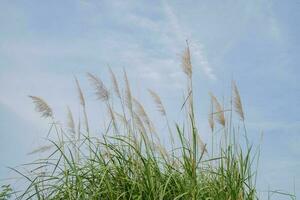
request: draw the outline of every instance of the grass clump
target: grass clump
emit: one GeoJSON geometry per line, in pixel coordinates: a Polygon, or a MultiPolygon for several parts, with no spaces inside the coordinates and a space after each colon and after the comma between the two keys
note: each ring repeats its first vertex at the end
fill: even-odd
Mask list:
{"type": "Polygon", "coordinates": [[[105,105],[110,121],[108,127],[103,127],[103,133],[101,137],[94,137],[90,129],[84,94],[77,79],[75,79],[79,97],[83,119],[76,125],[72,113],[68,108],[68,127],[64,128],[55,122],[54,113],[48,104],[40,97],[30,96],[42,116],[52,121],[51,129],[57,133],[55,138],[49,138],[50,144],[33,151],[32,153],[50,151],[49,157],[30,163],[31,169],[29,174],[13,169],[28,181],[28,187],[17,195],[16,199],[62,199],[77,200],[82,199],[139,200],[257,200],[255,185],[256,174],[252,165],[256,161],[252,155],[244,122],[245,117],[238,89],[234,82],[232,100],[229,109],[224,109],[215,96],[211,94],[211,111],[208,116],[212,139],[209,145],[203,142],[198,131],[194,109],[192,65],[189,47],[187,46],[182,57],[182,68],[187,78],[186,97],[181,109],[184,111],[185,119],[183,125],[169,123],[167,112],[158,94],[151,90],[149,92],[158,110],[166,121],[170,144],[171,148],[166,148],[161,141],[153,123],[142,104],[133,96],[127,75],[124,70],[124,89],[120,87],[118,80],[110,68],[110,72],[113,88],[110,92],[98,76],[89,73],[88,77],[94,87],[96,96],[105,105]],[[238,120],[238,124],[243,124],[242,128],[234,126],[234,115],[238,120]],[[246,143],[244,147],[240,145],[241,138],[245,138],[246,143]]]}

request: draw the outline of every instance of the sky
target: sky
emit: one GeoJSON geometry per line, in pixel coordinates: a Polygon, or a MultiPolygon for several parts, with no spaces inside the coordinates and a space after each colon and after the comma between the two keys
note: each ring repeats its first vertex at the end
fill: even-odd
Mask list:
{"type": "MultiPolygon", "coordinates": [[[[109,82],[108,65],[121,79],[123,68],[127,71],[135,96],[143,101],[152,115],[153,106],[150,102],[146,90],[151,88],[158,92],[174,120],[180,119],[180,107],[185,78],[180,67],[180,56],[188,39],[191,47],[194,77],[195,98],[199,105],[197,111],[200,130],[204,139],[209,138],[207,120],[209,100],[208,92],[212,91],[220,98],[229,96],[231,80],[235,80],[239,87],[245,110],[248,130],[251,138],[257,144],[262,131],[261,154],[258,177],[258,188],[262,199],[266,199],[267,189],[300,193],[300,86],[299,81],[300,65],[300,5],[299,1],[259,0],[232,0],[220,1],[214,0],[188,1],[145,1],[131,0],[127,1],[83,0],[48,1],[0,0],[0,165],[0,184],[5,183],[6,178],[16,176],[6,167],[15,167],[33,158],[27,154],[46,140],[45,136],[50,123],[46,120],[40,119],[27,95],[42,96],[52,107],[58,120],[64,121],[66,117],[66,105],[70,106],[78,114],[79,107],[74,80],[74,75],[78,78],[89,100],[88,112],[93,116],[95,129],[99,126],[103,112],[96,99],[86,77],[86,72],[91,72],[100,76],[105,82],[109,82]]],[[[271,199],[286,199],[288,198],[274,195],[271,199]]]]}

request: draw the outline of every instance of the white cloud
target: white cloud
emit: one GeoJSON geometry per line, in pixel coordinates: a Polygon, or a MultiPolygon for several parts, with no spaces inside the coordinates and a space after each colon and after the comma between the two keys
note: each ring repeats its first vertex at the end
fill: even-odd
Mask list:
{"type": "Polygon", "coordinates": [[[191,43],[191,51],[194,56],[194,58],[197,64],[199,64],[202,68],[207,77],[212,80],[216,80],[217,79],[215,74],[206,57],[203,49],[205,48],[201,45],[201,42],[198,46],[197,43],[191,43]]]}
{"type": "Polygon", "coordinates": [[[165,11],[165,15],[166,15],[169,22],[171,29],[170,33],[171,32],[175,33],[174,43],[181,44],[186,40],[188,39],[190,44],[190,46],[194,61],[196,66],[199,65],[202,69],[204,73],[209,79],[214,80],[216,79],[216,75],[214,73],[212,68],[209,63],[204,51],[204,45],[200,42],[196,42],[192,37],[191,39],[191,34],[188,28],[180,25],[178,18],[170,5],[165,1],[163,1],[163,6],[165,11]]]}

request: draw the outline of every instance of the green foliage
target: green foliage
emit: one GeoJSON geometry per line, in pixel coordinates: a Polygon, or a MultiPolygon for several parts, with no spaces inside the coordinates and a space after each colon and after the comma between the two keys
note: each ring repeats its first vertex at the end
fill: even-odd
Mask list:
{"type": "Polygon", "coordinates": [[[209,117],[212,138],[209,152],[198,131],[193,100],[192,68],[190,58],[190,52],[188,48],[184,53],[182,66],[187,76],[187,83],[186,98],[181,108],[185,119],[182,126],[178,124],[170,125],[166,111],[160,98],[155,92],[149,91],[156,105],[167,125],[172,149],[166,149],[159,139],[159,135],[168,135],[164,132],[158,134],[153,124],[141,103],[134,98],[130,88],[127,76],[124,71],[125,89],[121,89],[114,74],[111,70],[113,91],[108,91],[103,82],[95,75],[88,74],[90,80],[95,88],[97,97],[107,109],[109,125],[102,128],[102,137],[95,137],[89,126],[89,122],[86,107],[87,103],[76,78],[76,82],[82,111],[83,120],[76,125],[70,109],[68,113],[68,128],[63,127],[55,121],[54,113],[50,107],[42,98],[31,96],[39,112],[53,122],[49,133],[53,131],[57,134],[54,139],[49,138],[52,148],[44,147],[34,151],[34,153],[51,149],[49,156],[29,164],[31,168],[29,174],[13,169],[28,181],[28,187],[18,195],[18,199],[82,200],[86,199],[95,200],[101,199],[122,200],[243,200],[257,200],[255,185],[256,174],[253,165],[257,161],[251,152],[244,121],[244,113],[241,104],[241,100],[235,84],[233,88],[235,104],[230,104],[228,109],[224,109],[212,94],[212,110],[209,117]],[[240,141],[245,139],[245,146],[240,145],[240,141]]]}
{"type": "Polygon", "coordinates": [[[0,196],[0,200],[8,200],[11,196],[13,190],[12,189],[10,186],[11,185],[3,185],[2,187],[1,185],[0,196]]]}

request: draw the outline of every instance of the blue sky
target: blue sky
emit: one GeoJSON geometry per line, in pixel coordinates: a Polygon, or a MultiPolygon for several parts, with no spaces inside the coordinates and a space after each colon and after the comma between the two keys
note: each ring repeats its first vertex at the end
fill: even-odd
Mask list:
{"type": "Polygon", "coordinates": [[[181,113],[175,109],[181,104],[184,76],[180,69],[180,56],[187,38],[190,42],[193,58],[196,95],[196,99],[199,103],[198,116],[203,137],[207,139],[207,106],[209,102],[208,92],[212,91],[219,97],[229,95],[230,83],[233,78],[237,81],[244,104],[248,128],[254,141],[258,140],[260,132],[264,132],[258,185],[261,192],[270,188],[293,192],[294,181],[296,185],[295,191],[300,195],[300,108],[299,59],[300,45],[300,3],[296,1],[257,0],[249,1],[213,1],[209,0],[195,1],[120,1],[83,0],[47,1],[1,0],[0,5],[0,116],[0,179],[13,175],[4,167],[19,165],[31,159],[27,154],[31,149],[41,144],[49,123],[39,118],[27,96],[31,94],[44,97],[54,109],[59,120],[64,121],[66,114],[66,104],[78,112],[77,96],[73,79],[74,75],[78,77],[90,101],[89,108],[95,119],[95,128],[102,116],[94,111],[101,111],[86,80],[85,72],[94,72],[108,82],[107,64],[120,76],[123,68],[127,69],[136,96],[144,101],[151,111],[151,105],[145,92],[146,88],[152,88],[160,94],[175,121],[181,113]]]}

